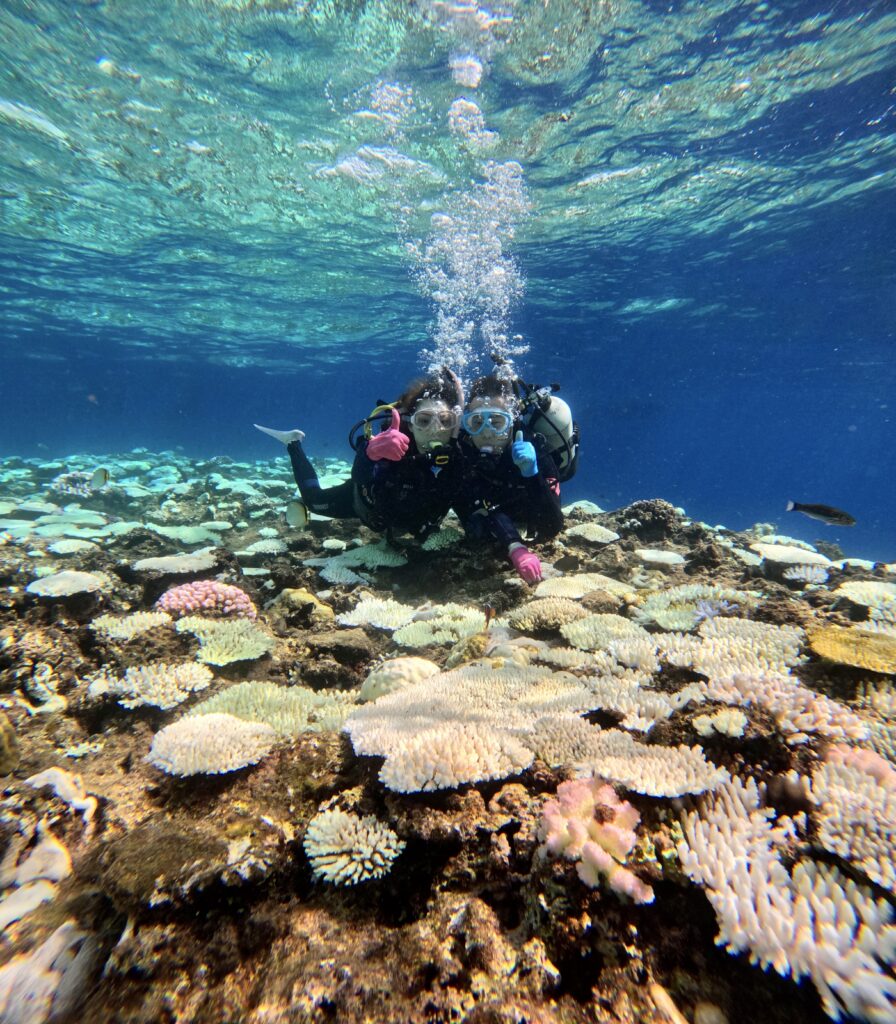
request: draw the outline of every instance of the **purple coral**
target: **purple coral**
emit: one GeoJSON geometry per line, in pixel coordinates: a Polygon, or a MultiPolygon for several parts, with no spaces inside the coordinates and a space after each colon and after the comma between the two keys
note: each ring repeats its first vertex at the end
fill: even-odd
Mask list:
{"type": "Polygon", "coordinates": [[[698,622],[720,616],[732,615],[739,610],[739,606],[735,603],[731,603],[726,600],[701,600],[696,603],[695,612],[696,618],[698,622]]]}
{"type": "Polygon", "coordinates": [[[628,896],[638,903],[653,902],[653,890],[622,864],[635,845],[636,839],[635,830],[640,820],[639,812],[628,802],[621,800],[611,786],[595,778],[569,780],[560,784],[555,798],[546,801],[539,833],[545,852],[577,862],[577,871],[582,881],[591,888],[597,887],[601,876],[605,877],[611,889],[628,896]]]}
{"type": "Polygon", "coordinates": [[[215,580],[198,580],[169,588],[158,600],[155,606],[157,610],[166,612],[177,618],[187,615],[197,615],[216,618],[230,617],[252,619],[257,618],[257,611],[249,596],[238,587],[221,583],[215,580]]]}

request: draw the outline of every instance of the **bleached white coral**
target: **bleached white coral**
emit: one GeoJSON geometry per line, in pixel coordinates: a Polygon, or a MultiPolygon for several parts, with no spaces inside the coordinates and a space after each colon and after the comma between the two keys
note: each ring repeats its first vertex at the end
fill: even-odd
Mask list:
{"type": "Polygon", "coordinates": [[[327,809],[317,814],[308,825],[303,842],[303,847],[311,863],[314,876],[337,885],[354,885],[365,881],[382,877],[391,870],[392,864],[406,846],[389,827],[372,816],[360,816],[336,809],[327,809]]]}
{"type": "Polygon", "coordinates": [[[336,619],[341,625],[356,626],[370,625],[385,630],[394,630],[412,621],[417,609],[412,606],[403,604],[390,598],[382,599],[366,594],[351,611],[340,614],[336,619]]]}
{"type": "Polygon", "coordinates": [[[427,659],[411,656],[394,658],[383,662],[372,669],[362,685],[359,697],[360,701],[371,701],[387,694],[417,683],[440,672],[439,666],[427,659]]]}
{"type": "Polygon", "coordinates": [[[139,572],[156,572],[170,574],[191,574],[208,570],[215,566],[217,559],[212,549],[204,549],[196,552],[140,559],[133,564],[133,569],[139,572]]]}
{"type": "Polygon", "coordinates": [[[247,681],[232,685],[190,709],[187,714],[191,716],[224,713],[249,721],[270,725],[279,736],[295,736],[303,732],[314,732],[339,729],[355,704],[354,694],[340,691],[315,691],[302,686],[281,686],[269,682],[247,681]]]}
{"type": "Polygon", "coordinates": [[[535,597],[562,597],[578,599],[593,591],[602,590],[614,596],[627,597],[635,594],[635,588],[612,578],[598,573],[582,573],[574,575],[559,576],[543,580],[536,586],[535,597]]]}
{"type": "Polygon", "coordinates": [[[400,627],[393,635],[394,641],[403,646],[418,648],[432,645],[452,643],[481,631],[485,625],[482,610],[453,603],[435,606],[424,613],[418,613],[416,619],[400,627]]]}
{"type": "Polygon", "coordinates": [[[698,606],[702,602],[707,602],[736,604],[741,610],[752,608],[757,602],[758,595],[753,592],[702,584],[687,584],[648,594],[641,604],[632,610],[636,622],[643,624],[656,623],[661,629],[687,631],[696,626],[702,617],[698,606]]]}
{"type": "Polygon", "coordinates": [[[783,578],[791,582],[797,582],[807,585],[823,585],[828,580],[828,572],[824,566],[807,564],[790,565],[783,573],[783,578]]]}
{"type": "Polygon", "coordinates": [[[727,770],[705,761],[701,747],[681,745],[677,747],[649,746],[637,742],[627,733],[617,730],[603,730],[596,741],[589,761],[578,768],[614,781],[635,792],[658,797],[675,797],[714,789],[729,777],[727,770]]]}
{"type": "Polygon", "coordinates": [[[692,684],[675,693],[665,693],[646,688],[636,679],[600,678],[586,681],[595,697],[597,708],[623,715],[621,727],[635,731],[648,732],[656,722],[666,718],[693,700],[702,702],[703,698],[698,686],[692,684]]]}
{"type": "MultiPolygon", "coordinates": [[[[869,751],[857,751],[855,756],[840,762],[828,761],[819,766],[812,777],[811,794],[818,806],[816,816],[818,841],[823,848],[854,864],[871,880],[892,892],[896,890],[896,866],[892,855],[896,844],[896,770],[891,765],[882,773],[874,773],[862,764],[864,759],[877,757],[869,751]]],[[[887,765],[883,758],[878,757],[879,761],[887,765]]]]}
{"type": "Polygon", "coordinates": [[[810,545],[796,542],[788,538],[789,543],[785,544],[779,543],[757,542],[751,544],[750,548],[761,556],[767,562],[784,565],[813,565],[828,566],[832,563],[827,557],[817,552],[810,545]]]}
{"type": "Polygon", "coordinates": [[[896,1009],[896,982],[889,970],[896,944],[896,929],[891,922],[893,912],[886,900],[875,900],[870,890],[845,877],[837,868],[803,860],[789,872],[780,859],[781,850],[795,837],[795,825],[788,817],[774,820],[774,812],[764,806],[764,787],[735,778],[701,800],[701,809],[684,815],[684,837],[677,850],[687,876],[705,886],[719,925],[718,941],[732,953],[749,952],[751,962],[798,979],[809,974],[818,989],[826,1012],[837,1021],[844,1012],[877,1024],[893,1020],[896,1009]]]}
{"type": "Polygon", "coordinates": [[[605,545],[620,539],[618,534],[596,523],[587,522],[569,527],[565,531],[565,536],[569,538],[581,539],[589,543],[599,545],[605,545]]]}
{"type": "Polygon", "coordinates": [[[187,616],[177,621],[175,628],[180,633],[189,632],[196,636],[200,643],[200,649],[197,656],[200,661],[212,665],[220,666],[239,661],[258,659],[273,650],[276,642],[254,622],[248,619],[212,619],[195,616],[187,616]]]}
{"type": "Polygon", "coordinates": [[[860,581],[847,581],[840,584],[833,592],[835,596],[846,598],[855,604],[871,607],[896,603],[896,584],[875,580],[862,580],[860,581]]]}
{"type": "Polygon", "coordinates": [[[677,634],[661,634],[656,637],[662,660],[679,667],[689,667],[703,675],[716,678],[727,678],[735,674],[788,673],[789,669],[807,660],[799,653],[806,634],[799,627],[774,625],[735,617],[727,618],[715,617],[701,622],[697,636],[677,634]]]}
{"type": "Polygon", "coordinates": [[[398,792],[414,792],[453,788],[465,783],[504,778],[522,771],[530,765],[534,756],[531,750],[509,733],[500,731],[485,723],[449,722],[406,739],[397,750],[390,753],[380,772],[380,779],[388,788],[398,792]]]}
{"type": "Polygon", "coordinates": [[[562,625],[587,617],[588,612],[575,601],[570,598],[551,597],[547,598],[537,598],[513,610],[507,618],[513,628],[522,631],[558,630],[562,625]]]}
{"type": "Polygon", "coordinates": [[[72,570],[66,570],[36,579],[25,588],[27,592],[37,596],[49,598],[60,598],[85,593],[92,593],[108,590],[110,586],[110,580],[103,575],[72,570]]]}
{"type": "Polygon", "coordinates": [[[183,702],[194,692],[207,688],[213,677],[211,670],[204,665],[189,662],[180,664],[155,663],[129,667],[123,677],[118,677],[106,667],[85,678],[88,683],[88,698],[97,699],[108,694],[116,697],[121,705],[131,709],[148,704],[164,709],[169,709],[183,702]]]}
{"type": "Polygon", "coordinates": [[[108,638],[128,641],[154,628],[171,625],[173,621],[167,613],[154,611],[141,611],[122,616],[107,614],[99,616],[91,621],[90,626],[94,631],[108,638]]]}
{"type": "Polygon", "coordinates": [[[171,775],[218,774],[228,773],[258,762],[272,749],[278,735],[270,725],[243,720],[231,714],[212,713],[190,717],[185,717],[155,733],[148,759],[152,764],[171,775]]]}
{"type": "Polygon", "coordinates": [[[561,634],[574,646],[582,650],[591,651],[605,650],[611,642],[619,641],[628,642],[645,641],[652,644],[652,638],[642,627],[621,616],[613,614],[593,614],[565,624],[560,629],[561,634]]]}
{"type": "Polygon", "coordinates": [[[742,737],[748,721],[746,714],[735,708],[725,708],[711,715],[704,715],[696,716],[692,721],[693,726],[701,736],[708,737],[716,733],[736,737],[742,737]]]}
{"type": "Polygon", "coordinates": [[[724,678],[714,678],[704,683],[697,684],[707,698],[733,705],[748,705],[755,702],[773,712],[777,725],[790,745],[805,743],[811,734],[816,733],[840,740],[860,740],[868,738],[869,732],[867,724],[847,707],[802,685],[794,676],[773,673],[756,675],[738,674],[724,678]]]}

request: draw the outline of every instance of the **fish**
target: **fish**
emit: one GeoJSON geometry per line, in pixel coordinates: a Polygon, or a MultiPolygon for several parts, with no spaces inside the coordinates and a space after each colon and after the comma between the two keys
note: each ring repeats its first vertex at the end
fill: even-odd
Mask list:
{"type": "Polygon", "coordinates": [[[98,468],[92,473],[90,480],[90,485],[91,489],[100,489],[106,485],[110,478],[110,474],[108,470],[104,468],[98,468]]]}
{"type": "Polygon", "coordinates": [[[855,518],[845,511],[823,504],[812,504],[788,501],[786,507],[786,511],[795,511],[800,512],[809,517],[830,525],[847,526],[853,526],[856,522],[855,518]]]}
{"type": "Polygon", "coordinates": [[[301,499],[294,499],[289,501],[286,507],[285,514],[286,522],[291,528],[298,529],[304,528],[309,523],[309,515],[307,507],[301,499]]]}

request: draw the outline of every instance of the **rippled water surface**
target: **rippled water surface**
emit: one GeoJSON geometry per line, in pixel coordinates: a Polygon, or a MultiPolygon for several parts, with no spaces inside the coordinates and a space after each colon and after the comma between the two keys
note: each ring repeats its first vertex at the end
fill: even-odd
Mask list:
{"type": "Polygon", "coordinates": [[[497,349],[532,378],[560,381],[583,426],[586,459],[568,493],[614,506],[638,497],[663,495],[701,518],[736,526],[781,518],[787,498],[843,505],[860,521],[852,533],[786,519],[788,531],[847,544],[850,553],[894,559],[893,368],[896,15],[891,4],[542,2],[135,3],[9,2],[0,11],[4,56],[0,71],[0,275],[4,356],[0,441],[3,453],[51,454],[139,445],[258,455],[267,450],[248,430],[253,418],[304,427],[319,454],[344,453],[347,427],[425,364],[447,358],[473,373],[497,349]]]}

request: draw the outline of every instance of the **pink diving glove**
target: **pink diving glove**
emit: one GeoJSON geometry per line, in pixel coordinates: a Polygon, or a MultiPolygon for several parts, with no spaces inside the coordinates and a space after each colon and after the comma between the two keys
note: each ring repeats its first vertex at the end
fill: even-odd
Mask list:
{"type": "Polygon", "coordinates": [[[367,457],[373,461],[385,460],[390,461],[399,461],[405,454],[409,445],[409,438],[399,430],[401,419],[398,410],[393,408],[390,428],[385,431],[372,437],[367,443],[366,452],[367,457]]]}
{"type": "Polygon", "coordinates": [[[522,545],[512,546],[509,552],[509,558],[518,574],[524,582],[531,584],[542,579],[541,563],[538,557],[522,545]]]}

